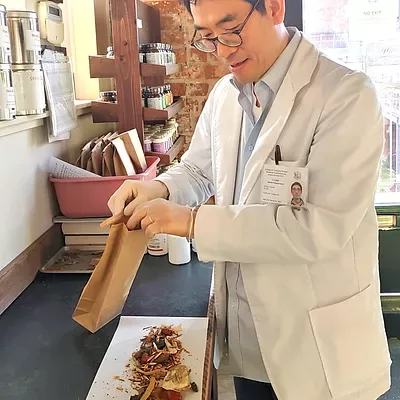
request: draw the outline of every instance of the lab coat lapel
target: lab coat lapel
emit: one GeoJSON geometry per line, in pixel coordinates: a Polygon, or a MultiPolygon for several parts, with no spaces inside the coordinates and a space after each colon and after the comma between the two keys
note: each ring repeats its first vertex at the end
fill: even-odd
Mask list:
{"type": "Polygon", "coordinates": [[[309,83],[318,61],[319,54],[316,48],[303,37],[293,60],[290,68],[279,90],[262,128],[254,150],[246,166],[244,174],[244,181],[240,198],[240,204],[245,204],[259,176],[267,158],[273,150],[282,131],[292,111],[295,100],[297,94],[303,87],[309,83]]]}
{"type": "Polygon", "coordinates": [[[215,144],[216,170],[216,178],[217,186],[216,200],[218,205],[229,205],[233,202],[236,179],[237,162],[238,156],[241,127],[243,115],[243,111],[237,99],[239,94],[233,86],[230,84],[217,100],[220,107],[217,113],[219,113],[218,124],[215,131],[219,133],[215,137],[216,142],[215,144]]]}

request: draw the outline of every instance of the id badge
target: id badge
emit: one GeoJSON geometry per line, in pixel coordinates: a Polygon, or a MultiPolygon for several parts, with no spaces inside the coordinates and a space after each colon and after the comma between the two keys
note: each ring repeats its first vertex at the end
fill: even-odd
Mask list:
{"type": "Polygon", "coordinates": [[[263,169],[261,199],[261,204],[266,204],[270,203],[290,206],[299,209],[307,207],[308,193],[308,168],[266,164],[263,169]]]}

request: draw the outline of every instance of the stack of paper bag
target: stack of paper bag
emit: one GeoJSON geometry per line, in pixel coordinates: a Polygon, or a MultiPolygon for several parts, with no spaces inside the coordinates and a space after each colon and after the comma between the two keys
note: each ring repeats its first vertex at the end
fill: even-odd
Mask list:
{"type": "Polygon", "coordinates": [[[147,165],[142,146],[137,133],[136,128],[127,132],[121,134],[115,133],[110,133],[104,136],[92,140],[83,147],[79,158],[76,164],[79,167],[88,171],[104,177],[115,176],[129,176],[142,173],[146,171],[147,165]]]}

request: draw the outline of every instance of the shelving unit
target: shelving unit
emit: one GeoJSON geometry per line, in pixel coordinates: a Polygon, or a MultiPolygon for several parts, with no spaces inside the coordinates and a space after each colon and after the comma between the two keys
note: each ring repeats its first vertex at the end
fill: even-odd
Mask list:
{"type": "MultiPolygon", "coordinates": [[[[161,42],[160,15],[158,10],[138,0],[111,0],[111,10],[114,54],[115,58],[108,58],[104,56],[89,56],[90,77],[95,78],[115,78],[118,97],[118,103],[110,103],[99,101],[92,101],[92,110],[93,122],[97,123],[108,122],[119,122],[119,131],[123,132],[135,128],[137,129],[142,145],[144,138],[143,133],[144,123],[160,123],[173,117],[183,109],[184,101],[178,97],[174,98],[174,103],[165,110],[159,110],[142,107],[141,91],[142,83],[146,86],[160,86],[164,84],[165,77],[181,71],[181,65],[159,65],[139,63],[139,44],[161,42]],[[137,20],[141,20],[141,27],[139,30],[137,20]]],[[[168,153],[146,153],[160,158],[162,164],[167,164],[174,160],[184,147],[184,138],[180,136],[168,153]]]]}

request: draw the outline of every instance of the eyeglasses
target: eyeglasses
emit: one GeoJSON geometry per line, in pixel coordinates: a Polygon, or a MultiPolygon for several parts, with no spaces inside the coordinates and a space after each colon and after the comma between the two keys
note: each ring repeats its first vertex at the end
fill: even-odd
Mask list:
{"type": "Polygon", "coordinates": [[[226,46],[231,47],[238,47],[242,45],[243,41],[240,35],[254,11],[259,4],[260,0],[258,0],[253,6],[249,13],[241,25],[239,29],[229,32],[221,34],[214,38],[202,38],[195,40],[196,35],[198,31],[195,31],[191,41],[191,45],[200,51],[208,53],[212,53],[217,50],[217,46],[216,41],[226,46]]]}

